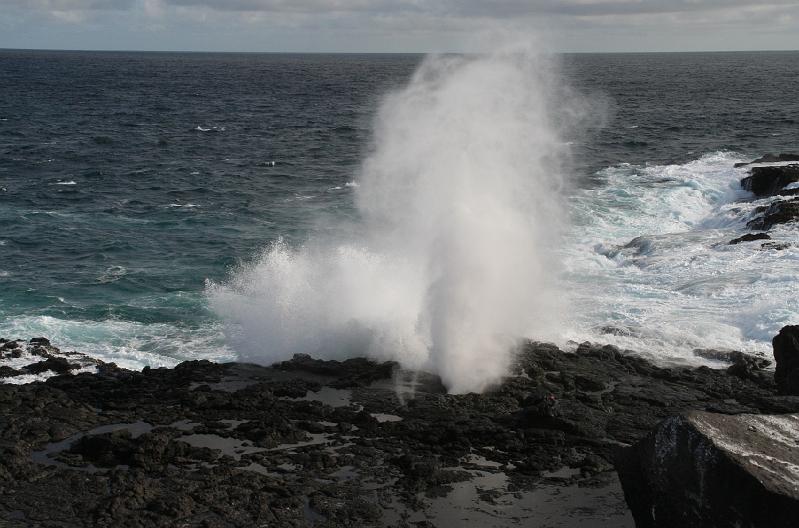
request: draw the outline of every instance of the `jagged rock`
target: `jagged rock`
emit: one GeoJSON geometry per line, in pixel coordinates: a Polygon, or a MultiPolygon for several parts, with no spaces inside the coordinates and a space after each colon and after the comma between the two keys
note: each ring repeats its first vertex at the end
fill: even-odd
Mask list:
{"type": "Polygon", "coordinates": [[[733,526],[756,528],[795,527],[799,518],[799,452],[796,441],[799,436],[799,415],[757,415],[745,414],[733,416],[703,412],[690,412],[664,421],[647,437],[632,447],[618,450],[616,464],[625,494],[638,528],[709,527],[733,526]]]}
{"type": "Polygon", "coordinates": [[[761,250],[770,250],[781,251],[789,248],[793,245],[789,243],[773,242],[768,242],[761,245],[761,250]]]}
{"type": "Polygon", "coordinates": [[[5,377],[12,377],[24,374],[23,372],[7,366],[3,365],[4,366],[0,366],[0,378],[5,377]]]}
{"type": "Polygon", "coordinates": [[[728,244],[733,246],[742,242],[747,242],[759,240],[770,240],[771,238],[768,234],[764,233],[752,233],[750,234],[746,234],[740,237],[730,240],[728,244]]]}
{"type": "Polygon", "coordinates": [[[747,223],[747,227],[760,230],[769,229],[775,225],[780,224],[799,221],[799,198],[795,198],[790,200],[779,200],[775,201],[761,211],[762,214],[747,223]]]}
{"type": "Polygon", "coordinates": [[[799,395],[799,325],[790,325],[782,328],[778,334],[773,338],[772,343],[776,365],[774,378],[778,388],[784,394],[799,395]]]}
{"type": "Polygon", "coordinates": [[[79,364],[71,363],[64,358],[58,357],[51,357],[46,360],[31,364],[22,368],[30,374],[38,374],[50,370],[58,374],[63,374],[68,372],[73,369],[79,368],[79,364]]]}
{"type": "Polygon", "coordinates": [[[751,175],[742,179],[740,183],[742,188],[753,193],[758,196],[767,196],[779,194],[783,188],[792,183],[799,182],[799,164],[795,165],[753,167],[751,170],[751,175]]]}
{"type": "Polygon", "coordinates": [[[793,161],[799,161],[799,154],[783,153],[777,154],[767,153],[761,157],[752,161],[748,162],[734,163],[735,168],[742,167],[753,164],[762,163],[788,162],[793,161]]]}

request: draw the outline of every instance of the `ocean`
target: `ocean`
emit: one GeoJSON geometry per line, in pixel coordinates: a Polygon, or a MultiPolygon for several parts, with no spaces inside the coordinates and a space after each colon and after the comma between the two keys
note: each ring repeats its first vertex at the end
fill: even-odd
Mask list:
{"type": "MultiPolygon", "coordinates": [[[[748,231],[744,225],[760,202],[738,187],[747,169],[732,166],[768,152],[796,151],[799,128],[799,52],[566,55],[533,95],[513,83],[529,74],[486,63],[469,66],[445,57],[430,71],[415,74],[424,58],[418,55],[335,55],[72,52],[0,50],[0,337],[19,338],[45,336],[62,349],[74,349],[124,367],[170,366],[187,359],[271,361],[304,350],[312,354],[331,347],[341,357],[369,350],[374,356],[447,371],[453,352],[467,346],[452,336],[459,331],[479,346],[496,333],[517,333],[529,311],[560,314],[525,335],[567,345],[584,340],[612,343],[661,362],[699,364],[694,348],[718,348],[768,354],[771,337],[784,325],[799,322],[799,246],[778,250],[726,242],[748,231]],[[481,214],[512,228],[526,209],[535,218],[535,243],[526,248],[525,230],[495,238],[481,214]],[[529,188],[523,140],[536,143],[529,208],[504,209],[517,187],[529,188]],[[440,208],[468,180],[467,222],[446,223],[450,210],[440,208]],[[506,99],[555,116],[580,114],[571,127],[513,112],[506,99]],[[409,242],[423,225],[447,225],[447,231],[433,231],[425,248],[409,242]],[[473,75],[482,92],[465,89],[454,77],[473,75]],[[570,95],[561,109],[550,95],[566,86],[570,95]],[[435,281],[420,278],[420,267],[438,269],[435,281]],[[475,321],[487,321],[483,333],[464,333],[475,321]],[[561,171],[555,187],[546,172],[551,165],[561,171]],[[423,355],[429,347],[446,349],[441,358],[423,355]],[[441,94],[463,96],[464,105],[455,105],[441,94]],[[394,265],[410,254],[408,266],[394,265]]],[[[774,241],[799,241],[795,224],[772,229],[774,241]]]]}

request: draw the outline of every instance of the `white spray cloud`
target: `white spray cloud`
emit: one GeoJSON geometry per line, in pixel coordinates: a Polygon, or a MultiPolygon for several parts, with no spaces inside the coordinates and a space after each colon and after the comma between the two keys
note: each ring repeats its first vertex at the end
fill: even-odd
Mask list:
{"type": "Polygon", "coordinates": [[[362,166],[355,198],[362,222],[337,240],[312,239],[297,249],[279,241],[267,249],[256,262],[238,269],[227,284],[208,284],[211,306],[230,322],[230,339],[245,360],[269,363],[302,352],[323,357],[342,357],[366,354],[373,358],[398,360],[404,367],[436,371],[452,392],[482,391],[506,373],[515,343],[521,337],[549,338],[560,330],[561,297],[553,289],[557,267],[551,250],[557,242],[565,209],[562,205],[564,143],[559,134],[567,102],[555,93],[560,87],[550,59],[538,55],[531,45],[514,46],[481,56],[437,56],[426,58],[405,88],[386,96],[376,117],[373,149],[362,166]]]}

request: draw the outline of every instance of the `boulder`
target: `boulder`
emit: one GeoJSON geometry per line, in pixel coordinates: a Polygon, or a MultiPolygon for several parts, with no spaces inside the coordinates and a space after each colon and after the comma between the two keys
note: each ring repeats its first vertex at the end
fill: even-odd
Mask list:
{"type": "Polygon", "coordinates": [[[740,237],[730,240],[728,244],[733,246],[742,242],[747,242],[759,240],[768,240],[772,237],[765,233],[752,233],[750,234],[746,234],[740,237]]]}
{"type": "Polygon", "coordinates": [[[790,200],[777,200],[762,210],[760,215],[747,223],[747,226],[752,229],[769,229],[775,225],[792,222],[799,221],[799,198],[795,198],[790,200]]]}
{"type": "Polygon", "coordinates": [[[782,328],[778,334],[773,338],[772,343],[774,356],[776,363],[774,378],[779,390],[784,394],[795,395],[799,395],[799,325],[790,325],[782,328]]]}
{"type": "Polygon", "coordinates": [[[758,196],[767,196],[779,194],[783,188],[792,183],[799,182],[799,164],[794,165],[753,167],[750,172],[751,175],[742,179],[740,183],[742,188],[753,193],[758,196]]]}
{"type": "Polygon", "coordinates": [[[22,368],[30,374],[40,374],[49,370],[54,372],[57,374],[64,374],[72,370],[80,367],[80,365],[72,363],[61,357],[53,357],[46,360],[31,364],[22,368]]]}
{"type": "Polygon", "coordinates": [[[766,528],[795,527],[799,517],[799,415],[729,415],[694,411],[665,420],[648,436],[633,446],[619,450],[615,461],[625,495],[638,528],[709,527],[733,526],[752,528],[766,528]]]}

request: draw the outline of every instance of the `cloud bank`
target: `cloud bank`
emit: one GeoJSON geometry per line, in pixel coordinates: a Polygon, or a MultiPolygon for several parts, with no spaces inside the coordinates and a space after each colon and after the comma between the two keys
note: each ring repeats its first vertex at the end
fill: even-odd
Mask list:
{"type": "Polygon", "coordinates": [[[799,49],[799,1],[778,0],[499,0],[488,2],[481,0],[3,0],[0,4],[0,47],[241,51],[356,51],[379,52],[480,51],[475,34],[487,27],[548,33],[547,39],[558,51],[638,51],[763,49],[799,49]]]}

